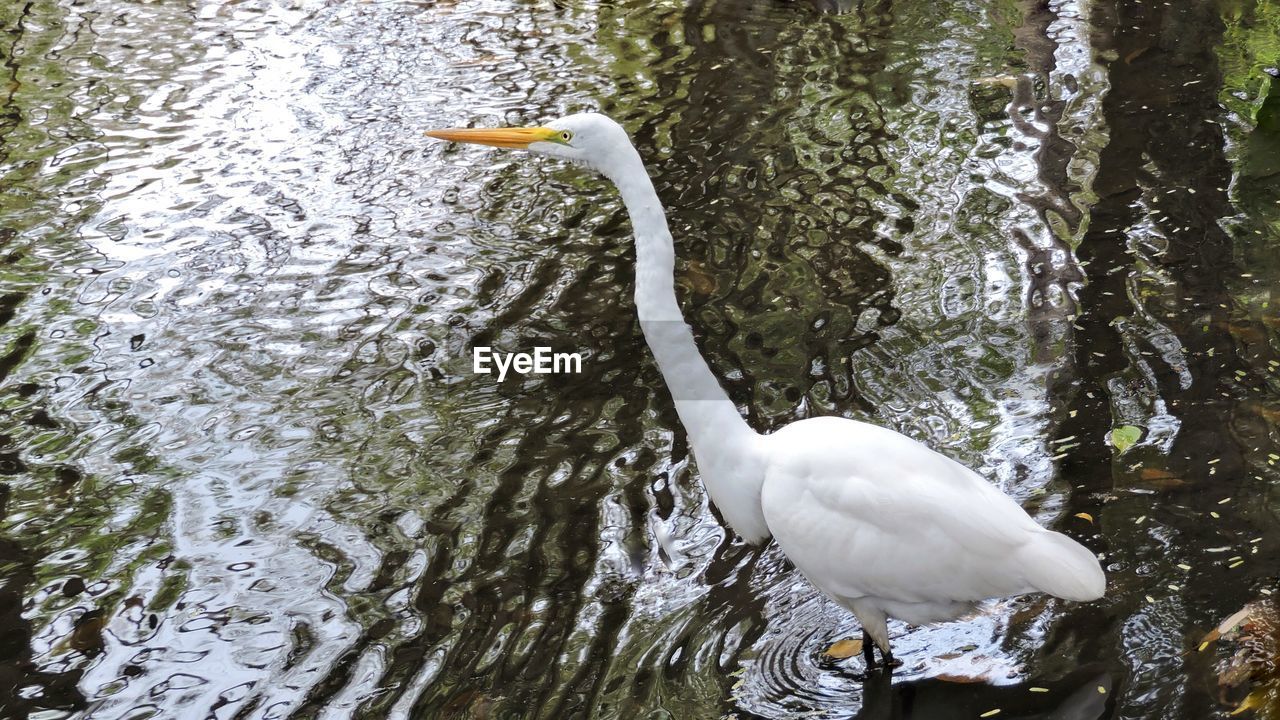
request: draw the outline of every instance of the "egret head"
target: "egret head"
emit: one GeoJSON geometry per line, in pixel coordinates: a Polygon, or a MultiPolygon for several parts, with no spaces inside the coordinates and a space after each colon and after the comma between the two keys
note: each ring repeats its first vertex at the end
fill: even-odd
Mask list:
{"type": "Polygon", "coordinates": [[[448,141],[478,144],[509,149],[520,149],[565,160],[592,168],[614,178],[614,172],[634,151],[624,129],[605,115],[594,113],[583,113],[563,117],[539,127],[492,129],[467,129],[455,128],[427,131],[426,136],[448,141]]]}

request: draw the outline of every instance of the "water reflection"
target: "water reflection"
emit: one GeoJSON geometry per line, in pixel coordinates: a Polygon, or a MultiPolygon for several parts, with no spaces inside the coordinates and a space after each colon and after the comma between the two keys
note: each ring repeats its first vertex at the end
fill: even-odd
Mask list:
{"type": "Polygon", "coordinates": [[[1106,717],[1111,700],[1112,680],[1107,674],[1092,674],[1082,671],[1060,681],[1043,686],[1028,683],[990,688],[978,694],[962,677],[892,684],[883,676],[869,684],[864,693],[862,710],[855,716],[859,720],[945,720],[981,717],[1008,717],[1020,720],[1097,720],[1106,717]]]}
{"type": "Polygon", "coordinates": [[[828,16],[801,4],[753,2],[505,4],[272,2],[157,4],[41,0],[0,8],[6,101],[0,109],[0,243],[6,252],[0,300],[0,471],[3,489],[0,690],[6,710],[101,717],[282,716],[784,717],[819,710],[831,717],[949,717],[1204,717],[1215,710],[1208,657],[1185,654],[1203,632],[1274,583],[1275,358],[1275,187],[1265,172],[1268,38],[1276,19],[1265,2],[1189,7],[1056,1],[1044,4],[863,2],[828,16]],[[425,147],[422,128],[463,122],[524,124],[583,109],[603,109],[628,125],[653,173],[677,237],[683,303],[717,372],[760,430],[813,414],[839,413],[884,422],[981,468],[1043,518],[1107,553],[1113,585],[1105,602],[1067,607],[1034,597],[994,604],[969,622],[892,633],[906,665],[891,685],[865,686],[818,652],[857,626],[803,582],[773,548],[755,553],[724,534],[695,479],[683,436],[633,317],[629,231],[620,204],[598,180],[516,157],[425,147]],[[469,373],[472,346],[574,348],[587,358],[582,376],[493,379],[469,373]],[[1140,427],[1140,443],[1120,454],[1106,441],[1113,424],[1140,427]]]}

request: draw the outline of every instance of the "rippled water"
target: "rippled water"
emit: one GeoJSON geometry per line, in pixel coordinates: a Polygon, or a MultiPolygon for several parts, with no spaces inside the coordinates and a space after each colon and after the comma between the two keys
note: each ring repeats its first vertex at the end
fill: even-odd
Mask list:
{"type": "Polygon", "coordinates": [[[735,0],[676,2],[423,2],[24,0],[0,8],[0,285],[0,404],[0,708],[9,717],[781,718],[786,717],[935,718],[1204,718],[1222,712],[1214,667],[1230,648],[1195,649],[1223,617],[1276,588],[1280,309],[1280,117],[1268,71],[1280,63],[1280,8],[1270,0],[1182,3],[1054,1],[795,3],[735,0]],[[592,108],[623,121],[646,159],[676,234],[683,305],[713,366],[758,430],[817,414],[841,414],[887,424],[979,468],[1041,518],[1105,554],[1111,589],[1102,602],[1067,605],[1036,596],[995,603],[974,619],[930,628],[890,627],[902,670],[864,686],[858,659],[832,664],[819,653],[858,625],[807,585],[773,548],[755,552],[726,532],[705,499],[672,406],[633,317],[629,227],[617,196],[599,179],[520,155],[443,147],[420,136],[430,126],[531,123],[592,108]],[[584,352],[582,375],[483,376],[470,372],[471,347],[584,352]],[[1121,453],[1108,440],[1111,428],[1141,427],[1139,444],[1121,453]]]}

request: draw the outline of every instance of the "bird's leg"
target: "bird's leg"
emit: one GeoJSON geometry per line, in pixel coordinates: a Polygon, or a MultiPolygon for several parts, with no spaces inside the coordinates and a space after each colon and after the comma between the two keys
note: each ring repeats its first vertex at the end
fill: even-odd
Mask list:
{"type": "MultiPolygon", "coordinates": [[[[879,646],[864,628],[863,633],[863,652],[867,671],[873,671],[878,667],[875,658],[875,649],[879,646]]],[[[894,657],[887,642],[886,646],[881,649],[882,660],[886,670],[890,672],[894,669],[903,665],[902,661],[894,657]]]]}
{"type": "Polygon", "coordinates": [[[874,654],[876,645],[868,632],[864,629],[863,632],[863,652],[867,670],[870,671],[876,669],[876,663],[874,654]]]}

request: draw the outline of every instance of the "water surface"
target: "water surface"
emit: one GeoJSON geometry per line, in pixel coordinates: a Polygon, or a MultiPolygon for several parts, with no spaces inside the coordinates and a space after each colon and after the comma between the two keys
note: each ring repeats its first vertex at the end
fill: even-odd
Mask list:
{"type": "Polygon", "coordinates": [[[1229,711],[1216,686],[1230,643],[1195,652],[1210,627],[1276,587],[1280,323],[1271,299],[1280,285],[1280,119],[1268,71],[1280,63],[1280,9],[1269,0],[1208,3],[866,1],[841,13],[789,2],[419,2],[31,0],[0,9],[3,102],[0,106],[0,474],[0,708],[11,717],[427,718],[902,717],[1206,718],[1229,711]],[[1036,596],[994,603],[975,619],[929,628],[890,627],[902,671],[864,685],[858,660],[827,663],[818,654],[858,625],[796,574],[774,547],[755,552],[727,532],[707,502],[672,405],[634,319],[630,230],[618,198],[599,178],[522,155],[444,147],[421,137],[427,127],[536,123],[582,109],[608,112],[632,131],[677,235],[681,302],[714,369],[757,430],[830,413],[886,424],[978,468],[1040,519],[1103,553],[1111,585],[1103,601],[1070,605],[1036,596]],[[583,352],[583,374],[495,378],[470,372],[471,347],[583,352]],[[1115,448],[1112,429],[1139,428],[1134,447],[1115,448]]]}

